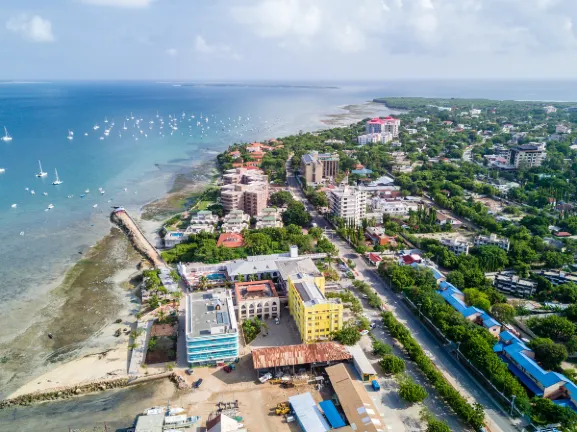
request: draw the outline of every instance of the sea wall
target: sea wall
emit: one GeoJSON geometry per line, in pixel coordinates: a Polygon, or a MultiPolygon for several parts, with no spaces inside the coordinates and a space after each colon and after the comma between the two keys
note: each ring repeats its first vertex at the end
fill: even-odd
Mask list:
{"type": "Polygon", "coordinates": [[[55,388],[47,391],[40,391],[0,401],[0,409],[6,409],[13,406],[25,406],[47,401],[51,401],[67,399],[82,395],[135,385],[142,384],[151,381],[168,378],[175,382],[178,380],[173,372],[164,372],[157,374],[134,378],[125,377],[106,380],[99,380],[72,386],[55,388]]]}
{"type": "Polygon", "coordinates": [[[156,249],[148,240],[145,235],[130,216],[125,210],[116,210],[111,213],[110,218],[111,222],[118,226],[126,235],[136,250],[156,268],[163,267],[167,267],[167,265],[162,258],[156,249]]]}

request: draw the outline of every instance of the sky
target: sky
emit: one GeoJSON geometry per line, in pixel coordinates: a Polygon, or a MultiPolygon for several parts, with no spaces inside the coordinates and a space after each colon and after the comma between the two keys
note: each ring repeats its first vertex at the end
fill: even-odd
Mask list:
{"type": "Polygon", "coordinates": [[[205,80],[214,81],[257,80],[351,81],[400,79],[571,79],[577,76],[577,0],[0,0],[0,80],[106,79],[133,80],[205,80]]]}

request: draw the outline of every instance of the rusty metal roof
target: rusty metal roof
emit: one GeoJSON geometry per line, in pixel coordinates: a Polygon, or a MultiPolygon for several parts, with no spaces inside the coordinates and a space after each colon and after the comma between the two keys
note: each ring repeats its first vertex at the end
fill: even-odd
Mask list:
{"type": "Polygon", "coordinates": [[[253,365],[255,369],[287,366],[334,361],[341,361],[351,359],[352,356],[345,346],[332,342],[322,342],[324,343],[294,345],[256,349],[252,349],[253,365]]]}

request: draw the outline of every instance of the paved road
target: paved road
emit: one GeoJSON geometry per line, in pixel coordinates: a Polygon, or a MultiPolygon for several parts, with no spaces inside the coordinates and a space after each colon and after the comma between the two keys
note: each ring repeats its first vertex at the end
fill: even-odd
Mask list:
{"type": "MultiPolygon", "coordinates": [[[[327,221],[312,209],[313,220],[320,228],[325,229],[331,241],[339,250],[339,255],[351,259],[356,265],[356,269],[360,277],[372,285],[399,321],[403,323],[411,332],[422,348],[430,352],[437,366],[445,376],[460,392],[466,398],[471,402],[479,402],[484,406],[487,420],[487,424],[492,432],[502,431],[506,432],[518,430],[508,416],[502,412],[500,406],[471,376],[465,369],[438,341],[422,324],[407,307],[377,274],[374,267],[370,267],[363,258],[359,257],[334,231],[327,221]]],[[[288,182],[290,192],[305,203],[306,199],[300,188],[296,179],[287,165],[288,182]]]]}

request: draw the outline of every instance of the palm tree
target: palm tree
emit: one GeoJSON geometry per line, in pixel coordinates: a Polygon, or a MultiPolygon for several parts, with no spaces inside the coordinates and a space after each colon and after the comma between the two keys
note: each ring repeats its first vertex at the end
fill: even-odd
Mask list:
{"type": "Polygon", "coordinates": [[[248,281],[256,281],[258,280],[258,276],[255,274],[251,274],[248,279],[250,280],[248,281]]]}
{"type": "Polygon", "coordinates": [[[201,290],[205,290],[208,287],[209,279],[204,275],[199,278],[199,282],[198,285],[201,290]]]}

